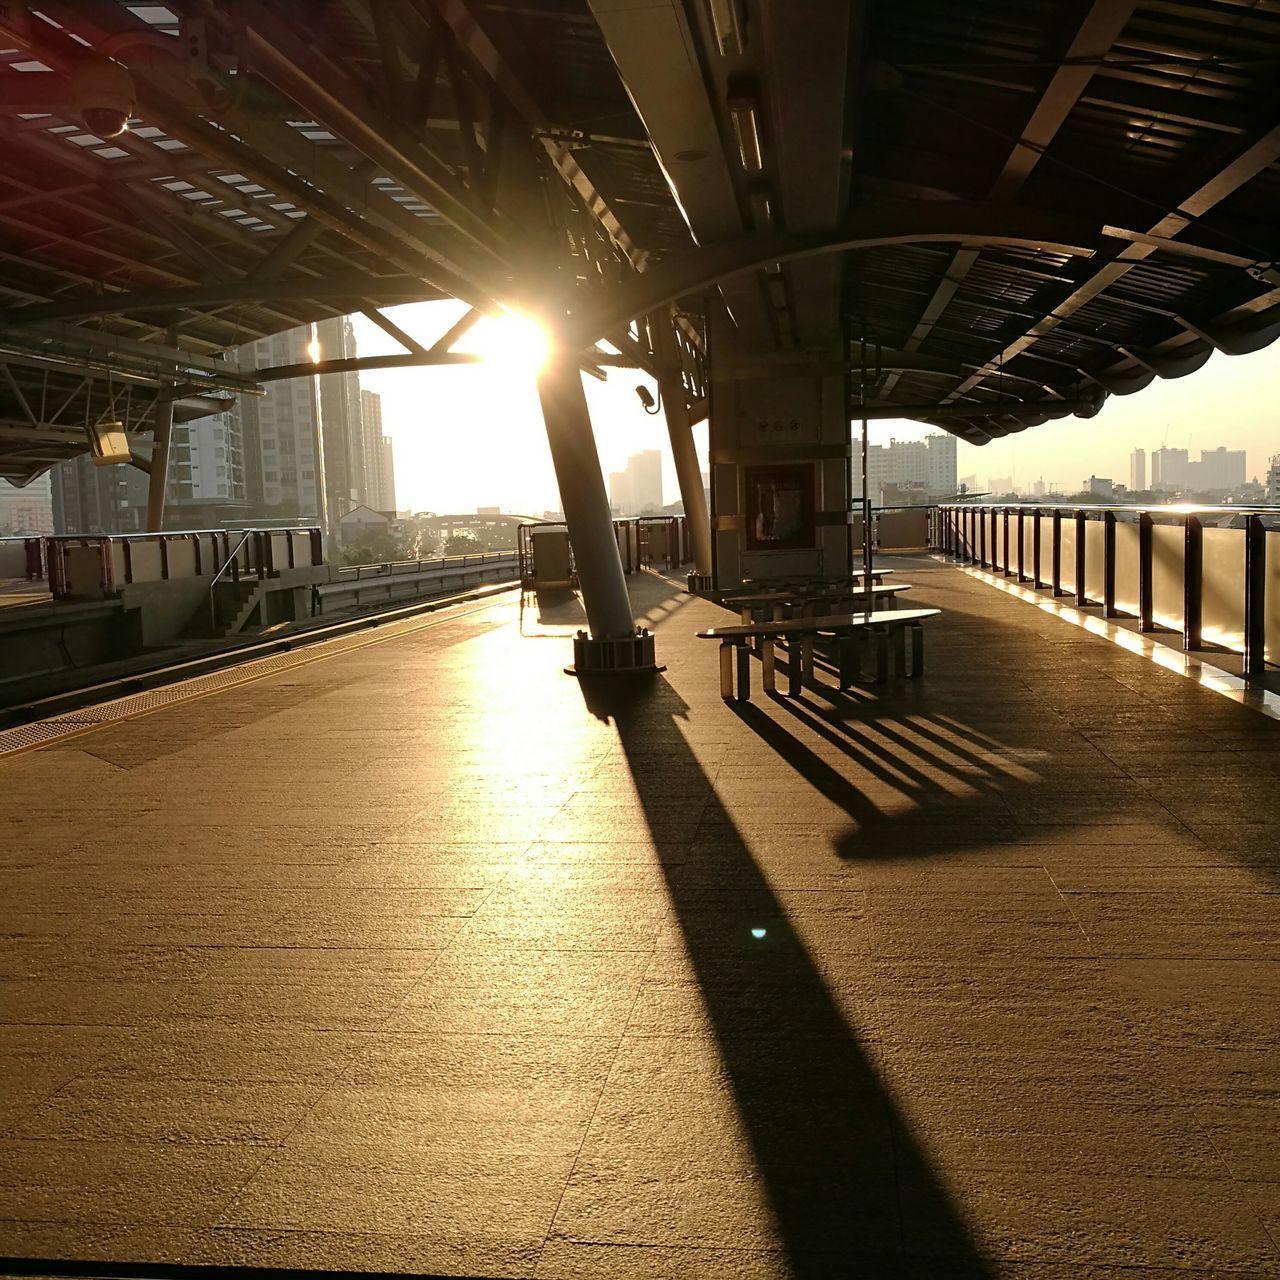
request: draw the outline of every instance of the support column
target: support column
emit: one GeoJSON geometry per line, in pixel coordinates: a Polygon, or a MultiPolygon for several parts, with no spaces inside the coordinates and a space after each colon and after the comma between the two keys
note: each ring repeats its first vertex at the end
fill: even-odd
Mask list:
{"type": "Polygon", "coordinates": [[[538,391],[590,633],[579,632],[575,640],[575,674],[654,670],[653,639],[649,631],[635,627],[610,509],[577,362],[570,356],[558,351],[550,356],[538,379],[538,391]]]}
{"type": "Polygon", "coordinates": [[[173,401],[166,394],[157,399],[155,410],[154,438],[149,477],[146,528],[148,532],[159,532],[163,526],[171,436],[173,421],[173,401]]]}
{"type": "Polygon", "coordinates": [[[658,312],[649,317],[649,331],[662,372],[659,387],[682,501],[692,544],[694,575],[699,581],[690,583],[691,588],[710,589],[713,570],[709,514],[694,442],[685,392],[676,367],[676,350],[670,327],[672,322],[669,314],[658,312]]]}
{"type": "Polygon", "coordinates": [[[682,384],[677,380],[671,383],[665,380],[659,384],[681,497],[690,534],[695,576],[703,580],[699,585],[705,589],[710,587],[712,571],[712,557],[709,516],[704,488],[682,384]]]}

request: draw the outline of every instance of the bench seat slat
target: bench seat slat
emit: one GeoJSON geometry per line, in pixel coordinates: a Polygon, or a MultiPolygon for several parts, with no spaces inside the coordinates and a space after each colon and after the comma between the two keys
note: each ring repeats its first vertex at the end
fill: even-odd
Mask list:
{"type": "Polygon", "coordinates": [[[776,622],[728,625],[697,632],[696,637],[724,640],[782,636],[796,634],[884,626],[903,626],[941,615],[941,609],[886,610],[837,614],[799,618],[776,622]]]}

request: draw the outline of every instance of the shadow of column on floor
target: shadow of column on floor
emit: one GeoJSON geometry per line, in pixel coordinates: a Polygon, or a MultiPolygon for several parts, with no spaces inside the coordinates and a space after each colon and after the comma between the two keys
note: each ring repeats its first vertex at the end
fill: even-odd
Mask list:
{"type": "MultiPolygon", "coordinates": [[[[689,864],[661,864],[675,919],[722,1061],[791,1274],[806,1279],[854,1273],[888,1277],[985,1277],[992,1274],[963,1221],[874,1068],[865,1043],[874,1035],[872,1002],[864,979],[868,958],[856,934],[858,922],[837,910],[822,918],[791,919],[787,905],[774,893],[738,829],[713,794],[698,828],[700,853],[689,864]],[[834,932],[832,948],[823,948],[825,972],[821,972],[799,934],[810,927],[834,932]]],[[[686,786],[709,781],[679,728],[686,704],[664,679],[641,685],[583,681],[584,697],[596,717],[614,722],[656,844],[670,828],[670,810],[661,808],[662,786],[653,782],[654,751],[661,746],[665,779],[686,786]]],[[[698,1142],[692,1133],[673,1136],[673,1144],[698,1142]]]]}

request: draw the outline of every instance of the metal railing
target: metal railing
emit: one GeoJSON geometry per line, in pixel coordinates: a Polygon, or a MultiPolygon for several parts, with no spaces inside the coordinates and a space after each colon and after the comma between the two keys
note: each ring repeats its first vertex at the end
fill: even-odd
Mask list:
{"type": "Polygon", "coordinates": [[[218,575],[232,557],[231,541],[237,539],[238,552],[247,558],[241,568],[268,577],[284,568],[323,565],[323,545],[320,528],[309,527],[201,530],[114,535],[70,535],[46,537],[50,591],[56,599],[72,595],[110,595],[132,583],[218,575]]]}
{"type": "Polygon", "coordinates": [[[1105,617],[1134,618],[1142,632],[1161,630],[1180,633],[1184,652],[1212,646],[1243,654],[1245,675],[1261,675],[1269,663],[1280,663],[1280,609],[1268,604],[1280,601],[1280,508],[1221,506],[1134,506],[1006,504],[949,504],[938,507],[934,522],[934,545],[945,554],[1087,606],[1100,606],[1105,617]]]}
{"type": "Polygon", "coordinates": [[[347,606],[359,607],[372,598],[380,602],[420,598],[489,582],[514,581],[519,575],[519,559],[515,550],[411,561],[391,562],[375,565],[348,566],[339,569],[332,581],[312,586],[312,616],[320,616],[327,600],[339,599],[347,606]]]}
{"type": "Polygon", "coordinates": [[[236,544],[210,581],[208,596],[210,623],[211,629],[216,631],[218,624],[215,589],[218,582],[227,570],[231,570],[233,587],[238,589],[240,578],[240,564],[239,553],[251,536],[251,531],[244,531],[236,544]]]}

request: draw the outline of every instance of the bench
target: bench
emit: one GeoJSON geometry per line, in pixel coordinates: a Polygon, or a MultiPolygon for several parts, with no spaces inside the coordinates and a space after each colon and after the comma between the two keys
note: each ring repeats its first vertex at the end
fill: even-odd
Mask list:
{"type": "Polygon", "coordinates": [[[820,636],[832,636],[837,640],[839,687],[844,690],[861,677],[862,640],[868,635],[875,641],[876,681],[889,679],[889,647],[893,645],[895,673],[917,679],[923,672],[923,621],[941,614],[935,609],[860,612],[731,625],[697,632],[697,638],[719,640],[721,697],[733,699],[736,667],[737,701],[749,702],[751,644],[758,641],[764,693],[776,692],[775,643],[782,639],[793,643],[789,672],[788,695],[798,697],[804,684],[814,685],[813,656],[814,641],[820,636]],[[908,669],[906,644],[909,635],[911,643],[911,663],[908,669]],[[795,654],[795,641],[799,641],[799,654],[795,654]]]}
{"type": "Polygon", "coordinates": [[[772,590],[723,598],[723,605],[740,610],[742,623],[767,620],[756,614],[770,612],[774,621],[808,613],[829,615],[837,611],[843,602],[861,602],[870,598],[873,610],[877,605],[892,608],[897,592],[910,590],[910,584],[873,584],[870,588],[858,586],[830,585],[822,589],[804,588],[772,590]]]}

